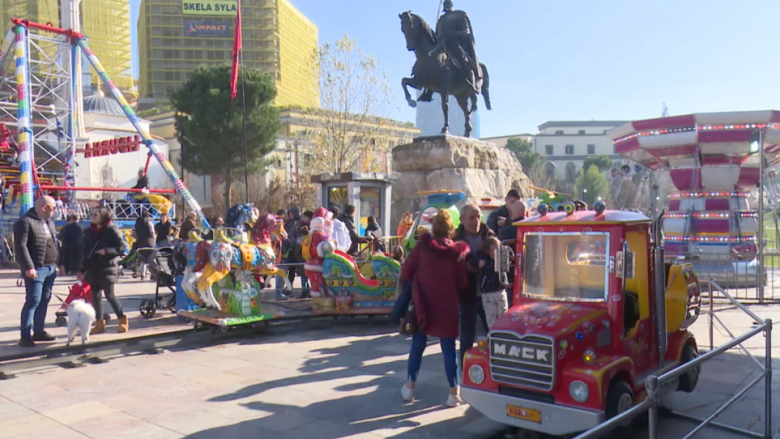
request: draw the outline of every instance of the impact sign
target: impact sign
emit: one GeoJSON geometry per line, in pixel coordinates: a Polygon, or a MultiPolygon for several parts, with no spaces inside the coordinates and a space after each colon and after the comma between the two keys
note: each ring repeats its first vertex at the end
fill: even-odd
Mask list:
{"type": "Polygon", "coordinates": [[[225,37],[229,38],[233,36],[230,23],[211,21],[213,20],[184,20],[184,35],[187,37],[225,37]]]}

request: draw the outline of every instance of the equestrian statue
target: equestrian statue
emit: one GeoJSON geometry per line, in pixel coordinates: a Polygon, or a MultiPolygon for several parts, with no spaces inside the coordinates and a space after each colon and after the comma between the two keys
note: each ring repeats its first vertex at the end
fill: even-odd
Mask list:
{"type": "Polygon", "coordinates": [[[403,79],[402,84],[407,102],[412,107],[416,107],[417,102],[431,102],[434,91],[440,94],[444,120],[443,134],[447,134],[449,130],[448,105],[449,95],[454,95],[464,114],[465,120],[465,136],[469,137],[472,130],[470,116],[477,110],[477,97],[481,93],[485,101],[486,109],[491,110],[489,91],[489,76],[486,66],[478,61],[473,30],[469,17],[464,11],[453,10],[453,0],[445,0],[443,14],[438,20],[435,34],[424,19],[410,11],[399,14],[402,30],[405,36],[408,50],[415,52],[416,62],[412,69],[412,77],[403,79]],[[407,86],[424,91],[417,100],[413,100],[407,86]]]}

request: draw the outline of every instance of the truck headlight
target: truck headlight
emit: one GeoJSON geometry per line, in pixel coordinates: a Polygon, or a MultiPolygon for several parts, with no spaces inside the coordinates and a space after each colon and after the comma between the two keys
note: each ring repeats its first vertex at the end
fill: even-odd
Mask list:
{"type": "Polygon", "coordinates": [[[589,397],[589,390],[587,384],[581,381],[573,381],[569,387],[569,391],[571,398],[580,403],[583,403],[587,401],[589,397]]]}
{"type": "Polygon", "coordinates": [[[472,382],[476,384],[480,384],[484,381],[485,377],[484,369],[478,365],[471,365],[468,371],[469,378],[472,382]]]}

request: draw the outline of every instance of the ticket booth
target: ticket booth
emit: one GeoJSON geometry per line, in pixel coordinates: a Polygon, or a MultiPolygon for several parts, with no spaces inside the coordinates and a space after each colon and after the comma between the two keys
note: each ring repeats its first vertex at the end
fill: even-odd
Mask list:
{"type": "Polygon", "coordinates": [[[325,173],[317,176],[312,176],[311,181],[315,185],[316,197],[316,205],[328,208],[338,207],[343,213],[347,205],[353,204],[356,208],[354,219],[360,235],[364,235],[368,216],[375,216],[385,236],[393,236],[396,226],[391,224],[391,215],[390,208],[392,196],[391,191],[391,183],[387,174],[373,173],[347,173],[339,174],[325,173]]]}

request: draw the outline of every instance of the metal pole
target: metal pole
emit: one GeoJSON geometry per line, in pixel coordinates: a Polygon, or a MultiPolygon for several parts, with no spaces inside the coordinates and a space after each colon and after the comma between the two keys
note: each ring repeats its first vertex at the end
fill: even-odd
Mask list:
{"type": "Polygon", "coordinates": [[[766,373],[765,378],[765,432],[767,438],[772,437],[772,334],[773,324],[771,319],[767,319],[765,322],[767,326],[765,333],[766,350],[765,355],[765,369],[766,373]]]}
{"type": "Polygon", "coordinates": [[[758,293],[759,303],[764,303],[764,259],[764,176],[765,170],[764,131],[759,129],[759,147],[760,171],[759,186],[758,238],[758,293]]]}
{"type": "Polygon", "coordinates": [[[714,297],[713,290],[712,279],[710,279],[709,288],[709,337],[710,351],[714,350],[714,297]]]}
{"type": "Polygon", "coordinates": [[[658,377],[654,375],[647,377],[646,382],[645,382],[648,394],[647,398],[651,400],[652,404],[649,409],[648,414],[649,439],[658,439],[658,421],[659,417],[657,401],[658,377]]]}
{"type": "MultiPolygon", "coordinates": [[[[246,107],[245,80],[245,70],[243,53],[244,54],[243,48],[242,47],[239,53],[240,61],[239,68],[241,77],[242,99],[242,119],[243,137],[244,159],[244,172],[245,194],[245,203],[249,203],[248,172],[248,155],[247,134],[247,130],[246,126],[247,122],[246,107]]],[[[241,39],[243,42],[243,13],[240,13],[241,24],[241,39]]],[[[241,2],[237,3],[241,8],[241,2]]]]}

